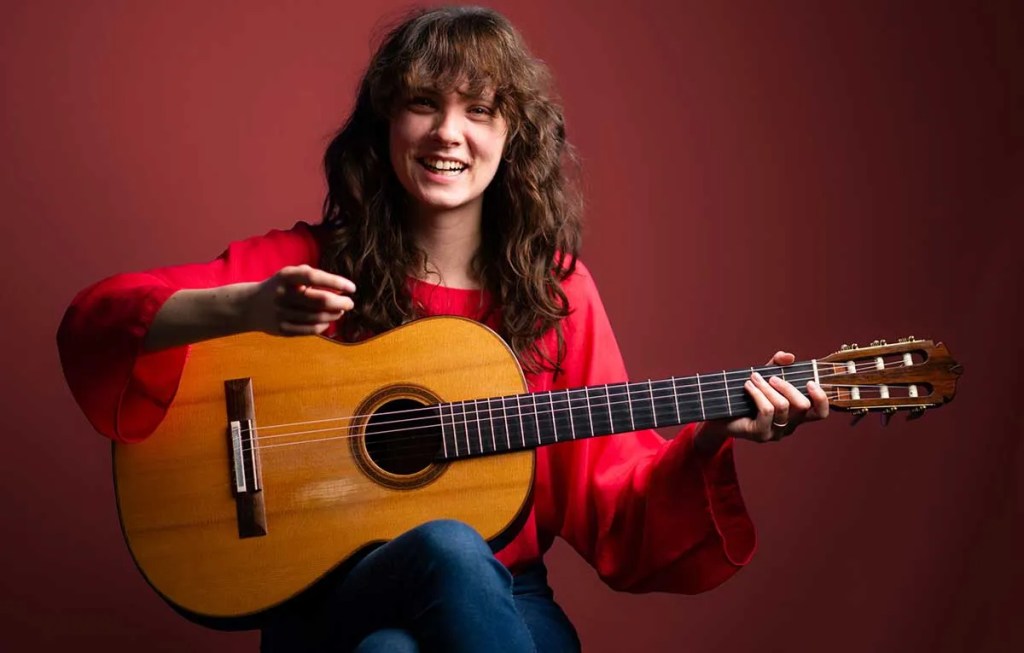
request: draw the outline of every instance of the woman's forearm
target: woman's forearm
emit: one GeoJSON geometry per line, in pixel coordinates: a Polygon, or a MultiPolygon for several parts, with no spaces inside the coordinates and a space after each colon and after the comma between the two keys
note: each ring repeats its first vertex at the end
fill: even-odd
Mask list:
{"type": "Polygon", "coordinates": [[[238,283],[207,289],[196,289],[180,290],[167,299],[158,311],[143,341],[143,350],[156,351],[250,330],[247,324],[247,304],[258,289],[259,283],[238,283]]]}

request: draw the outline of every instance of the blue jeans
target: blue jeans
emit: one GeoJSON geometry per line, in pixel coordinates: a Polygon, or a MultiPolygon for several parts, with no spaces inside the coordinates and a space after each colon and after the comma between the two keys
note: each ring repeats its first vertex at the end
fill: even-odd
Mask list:
{"type": "Polygon", "coordinates": [[[581,650],[575,630],[556,602],[546,580],[546,570],[541,563],[514,577],[495,558],[486,542],[472,529],[459,521],[441,520],[422,525],[381,546],[341,574],[335,574],[276,613],[264,627],[261,646],[262,653],[321,651],[369,653],[441,652],[452,653],[507,652],[568,653],[581,650]]]}

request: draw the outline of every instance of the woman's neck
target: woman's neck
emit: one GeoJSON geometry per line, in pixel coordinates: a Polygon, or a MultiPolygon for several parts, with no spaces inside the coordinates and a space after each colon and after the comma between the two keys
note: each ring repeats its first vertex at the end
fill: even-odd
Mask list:
{"type": "Polygon", "coordinates": [[[481,213],[480,206],[469,205],[455,209],[439,211],[422,210],[417,212],[412,221],[412,234],[417,246],[426,256],[423,267],[413,271],[414,276],[422,280],[443,285],[447,287],[476,289],[480,287],[480,281],[473,267],[473,261],[481,242],[481,213]]]}

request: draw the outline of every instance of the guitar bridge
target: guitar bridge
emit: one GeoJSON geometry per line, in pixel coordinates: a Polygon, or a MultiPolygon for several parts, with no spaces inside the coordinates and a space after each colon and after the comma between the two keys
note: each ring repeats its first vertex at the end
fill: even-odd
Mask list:
{"type": "Polygon", "coordinates": [[[239,538],[245,538],[267,535],[267,529],[258,446],[255,428],[255,413],[251,378],[225,380],[225,394],[228,422],[228,441],[232,489],[235,499],[239,538]]]}

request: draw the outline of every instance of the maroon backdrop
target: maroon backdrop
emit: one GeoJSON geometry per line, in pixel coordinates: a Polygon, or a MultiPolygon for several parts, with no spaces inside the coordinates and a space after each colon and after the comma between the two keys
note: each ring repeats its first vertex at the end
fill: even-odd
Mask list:
{"type": "MultiPolygon", "coordinates": [[[[713,592],[691,597],[614,594],[562,543],[548,555],[555,588],[590,651],[1004,651],[1024,647],[1021,546],[1024,491],[1019,328],[1023,270],[1012,224],[1024,216],[1024,12],[1019,4],[931,2],[899,7],[889,2],[634,2],[496,2],[554,70],[567,108],[568,129],[584,160],[589,222],[584,258],[593,269],[634,378],[687,373],[760,363],[781,346],[807,357],[824,355],[846,342],[916,335],[944,340],[966,369],[956,402],[914,423],[899,418],[886,430],[873,417],[852,430],[843,415],[804,430],[781,445],[737,447],[744,492],[760,533],[760,549],[751,566],[713,592]]],[[[206,631],[179,618],[143,583],[122,541],[114,505],[107,443],[91,431],[63,383],[52,336],[67,301],[83,285],[113,272],[214,257],[229,240],[319,216],[321,149],[348,110],[375,28],[402,3],[69,2],[4,2],[0,27],[0,192],[3,221],[6,444],[3,453],[3,572],[0,576],[0,636],[4,650],[63,650],[84,642],[90,650],[253,651],[257,636],[206,631]]]]}

